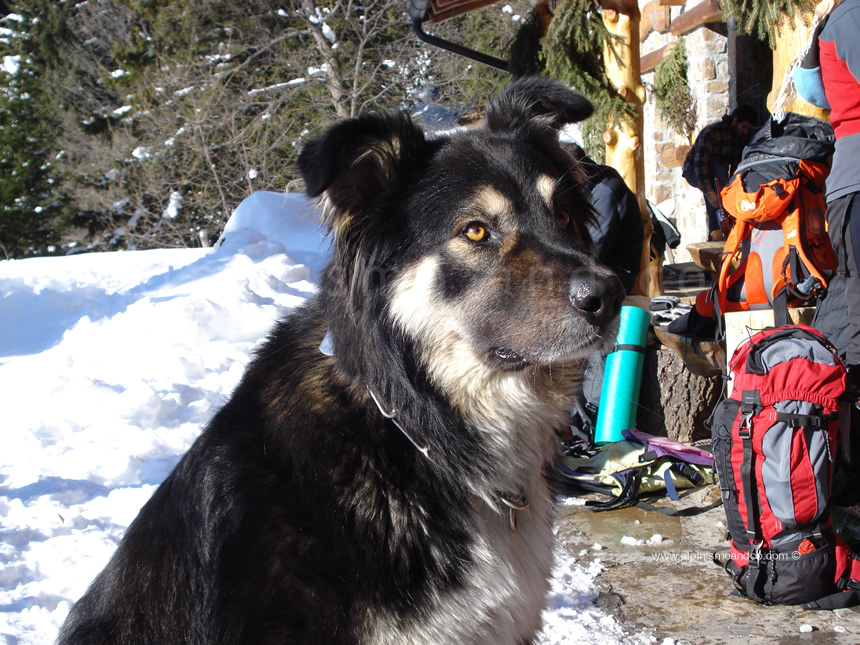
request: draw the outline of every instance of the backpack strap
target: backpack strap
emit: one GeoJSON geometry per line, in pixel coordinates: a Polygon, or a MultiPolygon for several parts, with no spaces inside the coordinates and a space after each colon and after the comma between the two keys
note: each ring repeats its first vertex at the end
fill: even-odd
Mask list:
{"type": "Polygon", "coordinates": [[[610,510],[623,507],[634,503],[638,495],[642,474],[641,469],[632,469],[626,476],[621,492],[616,496],[606,502],[587,501],[586,506],[593,507],[595,511],[601,511],[610,510]]]}
{"type": "Polygon", "coordinates": [[[747,513],[746,529],[747,537],[753,542],[760,542],[761,538],[756,510],[756,500],[754,476],[755,470],[752,436],[753,427],[752,418],[761,408],[761,402],[759,392],[755,390],[744,390],[742,393],[740,411],[741,415],[738,435],[742,442],[743,460],[740,470],[743,497],[745,502],[747,513]]]}
{"type": "Polygon", "coordinates": [[[690,507],[678,509],[665,506],[656,506],[648,503],[641,500],[637,500],[634,505],[642,510],[656,512],[669,517],[691,517],[701,515],[724,504],[721,498],[716,501],[703,507],[690,507]]]}
{"type": "Polygon", "coordinates": [[[748,569],[744,591],[749,598],[757,602],[763,602],[765,597],[758,591],[759,587],[759,581],[763,574],[767,573],[768,560],[764,556],[764,548],[760,541],[751,544],[748,560],[748,569]]]}
{"type": "Polygon", "coordinates": [[[843,591],[832,594],[811,602],[802,604],[801,607],[806,610],[829,610],[847,608],[860,605],[860,590],[851,590],[849,591],[843,591]]]}
{"type": "Polygon", "coordinates": [[[785,286],[774,296],[773,305],[774,327],[782,327],[789,324],[788,303],[788,292],[785,286]]]}
{"type": "Polygon", "coordinates": [[[737,218],[726,240],[722,255],[721,265],[713,287],[713,301],[717,319],[727,311],[727,295],[729,287],[729,279],[732,272],[732,260],[739,251],[741,241],[747,237],[752,226],[748,221],[737,218]]]}
{"type": "Polygon", "coordinates": [[[678,501],[679,497],[674,481],[673,473],[684,477],[690,481],[694,486],[699,486],[705,483],[705,478],[697,471],[684,461],[675,459],[671,461],[668,468],[666,468],[663,474],[663,478],[668,497],[673,501],[678,501]]]}
{"type": "Polygon", "coordinates": [[[679,499],[672,475],[672,468],[671,466],[665,470],[663,474],[664,483],[666,488],[667,494],[670,500],[675,501],[679,499]]]}
{"type": "Polygon", "coordinates": [[[754,479],[755,473],[753,442],[753,424],[752,419],[762,407],[759,391],[754,390],[744,390],[741,395],[740,420],[738,435],[742,443],[743,459],[740,470],[742,493],[746,508],[746,534],[750,544],[748,563],[748,571],[745,588],[746,596],[759,602],[761,596],[757,590],[759,580],[762,574],[766,573],[767,561],[763,557],[763,546],[757,510],[757,493],[754,479]]]}
{"type": "MultiPolygon", "coordinates": [[[[804,228],[801,224],[802,217],[808,217],[807,212],[808,206],[804,201],[803,191],[798,191],[793,197],[791,206],[786,212],[782,221],[783,230],[785,237],[785,245],[790,249],[792,262],[790,278],[793,284],[797,285],[800,280],[800,273],[797,265],[798,259],[802,264],[805,270],[818,281],[822,288],[826,288],[828,283],[827,279],[808,256],[802,232],[804,228]]],[[[811,175],[810,165],[803,160],[798,171],[800,180],[807,189],[820,192],[819,186],[811,175]]]]}

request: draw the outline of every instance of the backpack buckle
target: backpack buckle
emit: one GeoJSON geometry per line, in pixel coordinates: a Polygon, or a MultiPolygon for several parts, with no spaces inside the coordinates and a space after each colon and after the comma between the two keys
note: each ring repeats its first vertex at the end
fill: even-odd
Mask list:
{"type": "Polygon", "coordinates": [[[752,538],[748,561],[749,565],[754,568],[759,568],[763,555],[763,543],[755,540],[755,536],[754,532],[748,531],[748,535],[752,538]]]}
{"type": "Polygon", "coordinates": [[[742,439],[747,439],[750,435],[752,427],[752,418],[761,406],[759,394],[757,391],[746,390],[742,392],[740,409],[741,415],[741,421],[739,427],[739,434],[742,439]]]}
{"type": "Polygon", "coordinates": [[[851,591],[860,590],[860,581],[850,578],[841,578],[837,583],[837,588],[841,591],[851,591]]]}

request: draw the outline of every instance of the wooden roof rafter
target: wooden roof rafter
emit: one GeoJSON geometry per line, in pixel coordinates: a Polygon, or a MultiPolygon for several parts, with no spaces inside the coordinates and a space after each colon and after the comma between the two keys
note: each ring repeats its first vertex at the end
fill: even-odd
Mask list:
{"type": "Polygon", "coordinates": [[[406,5],[407,11],[412,21],[413,32],[421,41],[508,73],[508,62],[496,57],[478,51],[466,46],[437,37],[424,31],[423,23],[437,24],[451,18],[494,4],[500,0],[407,0],[406,5]]]}
{"type": "MultiPolygon", "coordinates": [[[[682,13],[673,20],[668,29],[671,35],[675,38],[685,35],[705,25],[715,30],[723,21],[723,13],[719,0],[706,0],[691,9],[682,13]]],[[[654,70],[658,64],[674,45],[674,41],[641,57],[641,73],[646,73],[654,70]]],[[[669,2],[686,3],[681,0],[655,0],[658,4],[663,5],[669,2]]]]}
{"type": "Polygon", "coordinates": [[[486,7],[499,1],[500,0],[408,0],[407,7],[422,5],[426,6],[426,16],[425,21],[432,23],[439,23],[457,16],[486,7]]]}
{"type": "MultiPolygon", "coordinates": [[[[449,19],[495,4],[501,0],[406,0],[407,11],[412,21],[413,30],[418,38],[422,41],[503,71],[508,71],[508,62],[497,57],[480,52],[466,46],[439,38],[424,31],[424,23],[437,24],[449,19]]],[[[668,12],[669,6],[685,6],[688,0],[651,0],[641,9],[640,41],[643,41],[650,31],[669,31],[675,38],[686,34],[702,26],[715,26],[723,21],[722,10],[719,0],[706,0],[679,15],[673,20],[669,19],[668,12]]],[[[641,73],[653,71],[657,64],[671,48],[670,44],[641,57],[641,73]]]]}
{"type": "Polygon", "coordinates": [[[705,1],[682,13],[673,20],[670,29],[670,33],[676,37],[690,32],[703,25],[723,22],[723,12],[719,0],[705,0],[705,1]]]}

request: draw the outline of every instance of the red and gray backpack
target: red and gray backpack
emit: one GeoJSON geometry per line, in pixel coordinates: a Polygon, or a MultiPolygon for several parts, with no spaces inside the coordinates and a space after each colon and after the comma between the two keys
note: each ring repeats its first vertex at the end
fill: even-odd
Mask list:
{"type": "Polygon", "coordinates": [[[839,442],[839,399],[845,388],[845,369],[834,348],[819,332],[802,324],[764,329],[738,348],[729,364],[733,376],[731,396],[717,406],[711,420],[712,444],[731,545],[730,557],[722,563],[740,593],[761,603],[802,604],[806,608],[837,608],[860,603],[860,560],[846,543],[833,533],[830,510],[831,488],[836,453],[839,442]]]}

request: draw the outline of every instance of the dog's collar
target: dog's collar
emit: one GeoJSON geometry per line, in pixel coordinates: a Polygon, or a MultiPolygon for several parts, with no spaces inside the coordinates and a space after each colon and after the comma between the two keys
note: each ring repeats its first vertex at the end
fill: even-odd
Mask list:
{"type": "MultiPolygon", "coordinates": [[[[527,511],[530,505],[523,491],[517,495],[496,491],[495,494],[499,501],[508,511],[509,524],[511,531],[515,531],[517,527],[517,511],[527,511]]],[[[396,408],[389,411],[384,409],[379,399],[372,389],[366,385],[369,394],[382,416],[392,422],[418,451],[424,457],[430,462],[436,464],[430,454],[429,447],[420,445],[398,421],[396,408]]],[[[333,355],[334,351],[330,330],[327,330],[323,341],[320,346],[320,351],[327,356],[333,355]]]]}
{"type": "Polygon", "coordinates": [[[370,387],[366,386],[371,397],[382,416],[392,421],[395,425],[421,454],[432,463],[435,463],[429,453],[429,447],[419,445],[416,441],[396,419],[397,410],[385,411],[376,395],[370,387]]]}
{"type": "MultiPolygon", "coordinates": [[[[397,410],[386,411],[376,395],[370,387],[366,385],[368,391],[382,416],[392,421],[395,425],[420,453],[432,463],[435,463],[429,453],[429,448],[418,444],[415,440],[398,421],[396,417],[397,410]]],[[[319,347],[320,352],[327,356],[334,356],[334,347],[330,329],[327,329],[323,340],[319,347]]]]}
{"type": "MultiPolygon", "coordinates": [[[[529,503],[523,491],[517,495],[496,491],[495,495],[501,503],[508,511],[509,526],[511,531],[516,531],[517,527],[517,511],[528,511],[529,503]]],[[[422,447],[406,430],[398,421],[396,417],[397,410],[386,411],[383,407],[378,398],[371,388],[366,385],[367,390],[382,416],[390,420],[403,434],[416,449],[429,461],[435,464],[429,453],[429,448],[425,446],[422,447]]]]}
{"type": "Polygon", "coordinates": [[[517,511],[526,511],[529,507],[529,503],[523,491],[518,496],[513,496],[496,491],[496,495],[501,503],[508,508],[509,526],[511,531],[516,531],[517,525],[517,511]]]}

